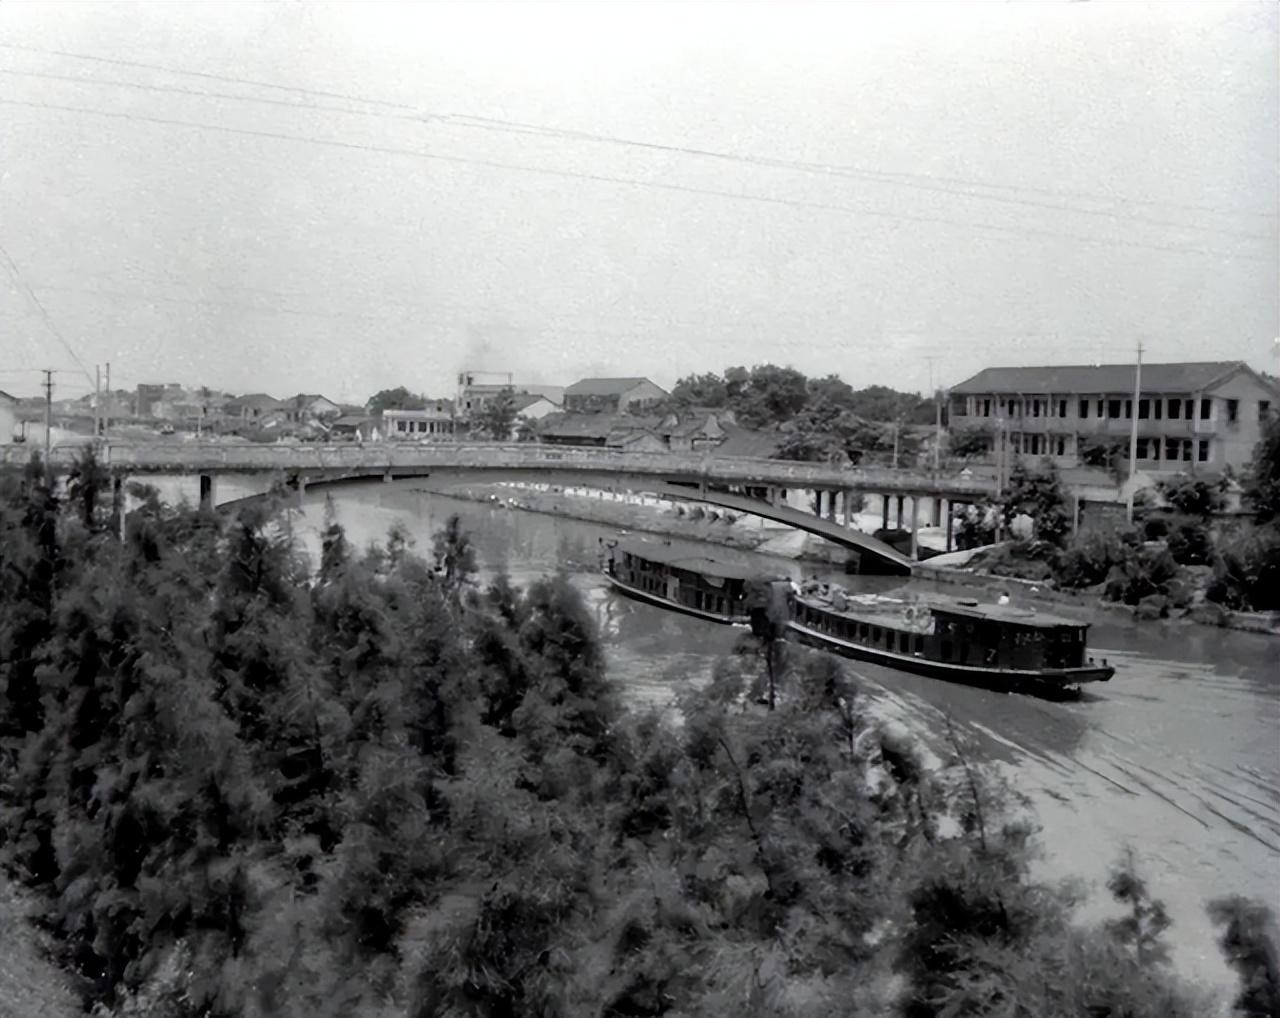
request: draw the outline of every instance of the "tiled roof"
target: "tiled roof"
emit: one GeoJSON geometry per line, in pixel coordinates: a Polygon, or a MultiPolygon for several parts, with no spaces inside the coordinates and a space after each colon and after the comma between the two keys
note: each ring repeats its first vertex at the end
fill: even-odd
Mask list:
{"type": "Polygon", "coordinates": [[[262,411],[267,410],[273,410],[285,406],[284,402],[264,393],[255,393],[239,397],[230,401],[228,405],[243,406],[262,411]]]}
{"type": "Polygon", "coordinates": [[[646,377],[623,377],[619,378],[589,378],[583,379],[565,388],[565,396],[601,396],[622,395],[640,384],[650,382],[646,377]]]}
{"type": "MultiPolygon", "coordinates": [[[[1133,389],[1135,364],[1122,364],[1063,366],[1004,367],[987,368],[950,389],[953,394],[1018,393],[1037,394],[1112,393],[1129,392],[1133,389]]],[[[1142,364],[1141,387],[1144,392],[1191,393],[1199,390],[1238,368],[1248,367],[1239,361],[1142,364]]]]}
{"type": "Polygon", "coordinates": [[[783,436],[779,433],[772,431],[759,431],[738,426],[725,424],[723,427],[728,437],[713,450],[715,456],[733,456],[755,458],[772,458],[780,447],[783,436]]]}
{"type": "Polygon", "coordinates": [[[538,402],[545,400],[550,403],[551,401],[544,396],[539,394],[524,393],[513,396],[513,405],[516,412],[519,413],[538,402]]]}

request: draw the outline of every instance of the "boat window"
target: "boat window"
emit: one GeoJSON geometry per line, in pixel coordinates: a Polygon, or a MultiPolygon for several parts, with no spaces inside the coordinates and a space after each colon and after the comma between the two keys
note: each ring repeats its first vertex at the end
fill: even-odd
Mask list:
{"type": "Polygon", "coordinates": [[[916,635],[914,639],[914,649],[916,654],[922,654],[924,650],[924,639],[922,635],[916,635]]]}
{"type": "Polygon", "coordinates": [[[907,652],[909,649],[910,635],[905,632],[900,632],[898,635],[898,648],[900,652],[907,652]]]}
{"type": "Polygon", "coordinates": [[[868,635],[868,625],[865,623],[859,623],[858,630],[858,634],[861,639],[865,641],[868,635]]]}
{"type": "Polygon", "coordinates": [[[880,643],[880,631],[879,627],[872,627],[871,632],[872,643],[880,643]]]}
{"type": "Polygon", "coordinates": [[[951,642],[947,640],[944,640],[941,645],[941,658],[948,661],[953,657],[953,646],[951,642]]]}

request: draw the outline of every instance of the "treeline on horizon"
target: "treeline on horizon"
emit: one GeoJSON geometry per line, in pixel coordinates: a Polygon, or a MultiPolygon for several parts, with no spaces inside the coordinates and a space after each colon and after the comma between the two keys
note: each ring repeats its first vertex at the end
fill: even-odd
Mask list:
{"type": "MultiPolygon", "coordinates": [[[[1033,879],[1034,834],[1015,795],[985,770],[953,732],[948,762],[935,773],[867,717],[861,692],[834,659],[748,635],[701,689],[681,692],[679,723],[622,705],[589,610],[563,574],[518,589],[502,576],[481,590],[473,551],[455,516],[420,555],[399,530],[369,549],[353,548],[330,507],[316,563],[308,562],[269,502],[224,515],[162,504],[152,489],[133,488],[141,502],[121,524],[107,473],[89,454],[53,484],[36,459],[21,478],[0,478],[0,856],[7,871],[39,892],[63,963],[98,1014],[158,1018],[381,1018],[852,1016],[919,1018],[981,1016],[1203,1018],[1206,994],[1180,981],[1168,958],[1168,914],[1128,859],[1110,881],[1117,918],[1089,927],[1073,915],[1081,892],[1033,879]],[[766,661],[778,675],[778,709],[755,707],[766,661]]],[[[1240,974],[1236,1013],[1258,1017],[1280,1008],[1280,974],[1268,910],[1237,897],[1210,905],[1227,959],[1240,974]]]]}

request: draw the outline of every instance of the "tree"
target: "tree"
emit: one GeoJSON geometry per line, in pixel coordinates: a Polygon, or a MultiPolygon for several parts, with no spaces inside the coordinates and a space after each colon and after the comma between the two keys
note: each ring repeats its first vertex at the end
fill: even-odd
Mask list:
{"type": "Polygon", "coordinates": [[[1265,423],[1262,437],[1255,447],[1250,465],[1247,471],[1244,492],[1244,498],[1253,508],[1257,522],[1266,524],[1280,520],[1280,413],[1274,411],[1269,414],[1265,423]]]}
{"type": "Polygon", "coordinates": [[[950,455],[964,459],[982,456],[991,452],[993,447],[993,434],[990,428],[979,426],[952,429],[947,436],[947,450],[950,455]]]}
{"type": "Polygon", "coordinates": [[[1236,1012],[1244,1018],[1273,1018],[1280,1013],[1280,954],[1277,950],[1276,929],[1274,915],[1268,907],[1257,902],[1237,896],[1211,901],[1208,911],[1212,921],[1223,928],[1220,945],[1228,962],[1237,972],[1241,980],[1241,990],[1235,1001],[1236,1012]]]}
{"type": "Polygon", "coordinates": [[[462,528],[460,516],[452,513],[447,520],[445,527],[433,536],[433,553],[437,569],[443,580],[446,590],[456,594],[460,589],[476,572],[476,553],[469,536],[462,528]]]}
{"type": "Polygon", "coordinates": [[[809,396],[810,403],[825,402],[845,410],[852,410],[856,404],[856,395],[851,387],[836,375],[831,374],[822,378],[809,378],[806,386],[809,396]]]}
{"type": "Polygon", "coordinates": [[[426,408],[429,401],[423,396],[412,393],[402,385],[392,389],[384,389],[373,395],[366,404],[366,410],[371,414],[381,414],[384,410],[395,409],[413,410],[426,408]]]}
{"type": "Polygon", "coordinates": [[[777,682],[782,665],[780,660],[789,621],[785,585],[771,579],[761,578],[749,583],[745,605],[750,620],[751,632],[758,644],[765,663],[767,686],[767,702],[770,710],[776,709],[777,682]]]}
{"type": "Polygon", "coordinates": [[[717,374],[711,373],[693,374],[678,380],[672,390],[671,401],[678,406],[723,407],[729,398],[729,390],[724,378],[717,374]]]}
{"type": "Polygon", "coordinates": [[[517,413],[514,393],[509,389],[505,389],[490,400],[474,415],[472,422],[473,430],[481,433],[496,441],[510,441],[515,428],[517,413]]]}
{"type": "Polygon", "coordinates": [[[1016,515],[1027,514],[1034,522],[1036,537],[1056,545],[1062,543],[1069,531],[1070,525],[1059,475],[1055,466],[1049,461],[1037,471],[1030,470],[1020,459],[1009,475],[1009,490],[1005,496],[1002,507],[1007,525],[1016,515]]]}

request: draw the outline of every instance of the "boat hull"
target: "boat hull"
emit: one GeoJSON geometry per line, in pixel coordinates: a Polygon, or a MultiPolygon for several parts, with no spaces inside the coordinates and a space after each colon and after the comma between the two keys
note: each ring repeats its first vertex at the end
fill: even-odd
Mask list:
{"type": "Polygon", "coordinates": [[[729,616],[701,610],[633,586],[604,571],[603,576],[615,590],[635,600],[665,609],[674,611],[707,621],[725,625],[740,626],[749,626],[749,618],[745,616],[729,616]]]}
{"type": "Polygon", "coordinates": [[[791,621],[788,630],[799,642],[849,658],[937,679],[1004,692],[1014,692],[1053,697],[1076,695],[1080,684],[1110,680],[1115,669],[1108,666],[1088,666],[1079,668],[1026,670],[966,665],[943,662],[919,655],[897,653],[844,640],[791,621]]]}

